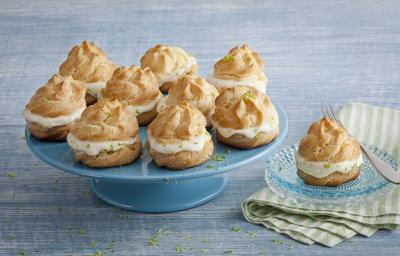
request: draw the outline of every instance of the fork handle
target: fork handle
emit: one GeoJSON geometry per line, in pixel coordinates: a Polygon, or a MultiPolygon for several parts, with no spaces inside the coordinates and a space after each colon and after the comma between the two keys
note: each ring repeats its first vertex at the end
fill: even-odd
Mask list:
{"type": "Polygon", "coordinates": [[[362,145],[360,145],[377,171],[386,179],[391,182],[396,184],[400,184],[400,172],[395,171],[393,168],[380,159],[374,154],[365,146],[361,144],[362,145]]]}

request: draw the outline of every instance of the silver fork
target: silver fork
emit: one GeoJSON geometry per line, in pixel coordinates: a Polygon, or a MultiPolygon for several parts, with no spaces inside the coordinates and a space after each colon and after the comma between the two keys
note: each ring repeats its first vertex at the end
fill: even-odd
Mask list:
{"type": "MultiPolygon", "coordinates": [[[[394,183],[395,184],[400,184],[400,173],[395,170],[383,161],[380,159],[365,146],[361,143],[359,143],[362,151],[367,158],[368,158],[371,163],[381,176],[382,176],[390,182],[394,183]]],[[[325,118],[328,118],[334,121],[339,124],[342,128],[346,129],[342,122],[336,117],[335,112],[331,106],[332,105],[328,105],[321,108],[322,114],[325,118]]]]}

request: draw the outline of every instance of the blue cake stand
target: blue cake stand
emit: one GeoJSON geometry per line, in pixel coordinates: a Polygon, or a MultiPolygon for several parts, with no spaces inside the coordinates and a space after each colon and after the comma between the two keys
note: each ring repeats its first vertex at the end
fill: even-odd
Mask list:
{"type": "MultiPolygon", "coordinates": [[[[249,150],[239,150],[216,142],[214,131],[211,131],[215,146],[214,154],[219,155],[200,166],[183,170],[172,170],[156,166],[145,149],[140,159],[129,165],[121,167],[105,168],[100,169],[87,167],[75,161],[72,152],[66,142],[45,142],[37,140],[26,131],[26,142],[31,151],[44,162],[60,170],[75,174],[92,178],[92,189],[99,198],[112,205],[129,210],[144,212],[167,212],[178,211],[198,206],[211,200],[222,193],[227,184],[227,172],[252,162],[264,156],[271,155],[276,148],[281,144],[286,136],[288,127],[288,119],[281,105],[275,104],[280,120],[280,134],[274,141],[267,145],[249,150]]],[[[140,134],[143,143],[146,139],[146,127],[140,127],[140,134]]]]}

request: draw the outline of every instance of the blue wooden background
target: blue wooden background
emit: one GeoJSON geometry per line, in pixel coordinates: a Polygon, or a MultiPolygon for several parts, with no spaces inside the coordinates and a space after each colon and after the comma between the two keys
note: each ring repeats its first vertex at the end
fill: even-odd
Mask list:
{"type": "Polygon", "coordinates": [[[182,212],[163,214],[143,214],[116,209],[98,200],[90,190],[89,180],[58,171],[42,163],[29,152],[22,137],[25,123],[20,114],[25,104],[38,86],[46,82],[66,57],[70,47],[84,40],[94,41],[107,52],[111,60],[120,65],[138,64],[140,56],[150,47],[160,42],[180,46],[197,57],[202,75],[210,74],[214,62],[233,46],[246,42],[261,54],[266,63],[266,72],[270,80],[268,91],[272,99],[283,104],[288,114],[290,127],[286,145],[294,143],[304,134],[310,122],[318,118],[320,105],[331,102],[337,106],[349,101],[357,101],[400,109],[400,1],[231,1],[223,0],[193,1],[108,1],[104,0],[78,1],[33,1],[1,0],[0,7],[0,181],[0,255],[89,255],[97,250],[110,255],[161,255],[174,255],[182,247],[187,255],[220,255],[224,253],[237,255],[400,255],[400,232],[381,231],[370,238],[357,237],[332,249],[303,245],[262,227],[245,222],[240,209],[240,203],[259,187],[264,186],[263,177],[264,161],[258,162],[230,173],[230,182],[224,194],[206,205],[182,212]],[[170,232],[160,236],[159,246],[148,245],[148,241],[157,230],[167,226],[170,232]],[[231,232],[232,225],[240,227],[240,232],[231,232]],[[254,237],[249,236],[248,231],[256,233],[254,237]]]}

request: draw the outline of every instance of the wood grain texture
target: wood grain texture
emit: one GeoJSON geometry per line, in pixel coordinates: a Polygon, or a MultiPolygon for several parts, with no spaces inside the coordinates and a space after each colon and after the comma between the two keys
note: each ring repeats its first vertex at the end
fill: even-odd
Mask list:
{"type": "Polygon", "coordinates": [[[400,109],[400,3],[396,1],[229,1],[225,0],[213,1],[108,1],[104,0],[78,1],[29,1],[1,0],[0,8],[0,120],[0,255],[16,255],[24,251],[28,255],[87,255],[98,249],[113,255],[106,247],[115,239],[114,255],[175,255],[177,245],[187,248],[183,254],[199,255],[201,249],[210,249],[207,255],[220,255],[230,248],[234,255],[398,255],[400,248],[400,232],[380,231],[369,239],[358,237],[331,249],[318,246],[305,246],[276,233],[246,222],[241,214],[240,203],[263,184],[263,161],[230,173],[230,182],[224,194],[206,205],[183,212],[163,214],[146,214],[124,211],[109,206],[97,199],[90,190],[89,180],[58,171],[42,163],[29,152],[22,138],[24,122],[20,114],[24,105],[38,86],[45,83],[57,69],[71,47],[85,39],[97,42],[118,65],[138,64],[140,56],[150,47],[157,43],[166,43],[183,47],[198,58],[201,74],[206,75],[211,72],[213,62],[233,46],[245,42],[260,53],[267,63],[266,72],[270,81],[268,90],[272,99],[283,104],[289,116],[289,134],[284,145],[295,143],[305,132],[310,122],[318,118],[320,104],[331,103],[337,106],[349,101],[357,101],[400,109]],[[156,231],[166,225],[172,233],[160,237],[160,246],[150,246],[146,243],[156,231]],[[237,233],[230,230],[234,225],[242,229],[237,233]],[[250,237],[246,231],[256,232],[256,237],[250,237]],[[283,244],[275,243],[274,239],[282,240],[283,244]],[[95,247],[87,244],[93,241],[97,243],[95,247]]]}

